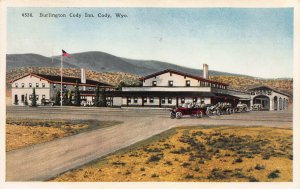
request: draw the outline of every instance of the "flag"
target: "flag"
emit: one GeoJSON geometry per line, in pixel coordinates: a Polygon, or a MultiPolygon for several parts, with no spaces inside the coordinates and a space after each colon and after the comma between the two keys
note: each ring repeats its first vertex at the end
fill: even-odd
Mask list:
{"type": "Polygon", "coordinates": [[[62,56],[65,56],[71,58],[72,56],[62,49],[62,56]]]}

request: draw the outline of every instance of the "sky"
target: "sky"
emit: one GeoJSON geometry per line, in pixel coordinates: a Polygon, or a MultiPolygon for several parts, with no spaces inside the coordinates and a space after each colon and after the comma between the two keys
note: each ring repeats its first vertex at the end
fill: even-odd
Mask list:
{"type": "Polygon", "coordinates": [[[202,69],[202,63],[209,64],[209,69],[218,71],[249,75],[257,77],[270,78],[293,77],[293,8],[287,8],[7,8],[7,54],[13,54],[34,53],[46,56],[59,55],[62,49],[66,50],[69,54],[88,51],[100,51],[127,58],[143,60],[158,60],[192,68],[202,69]],[[67,14],[64,18],[40,17],[40,13],[67,14]],[[70,13],[80,13],[82,18],[70,17],[70,13]],[[98,13],[105,14],[110,14],[112,18],[98,17],[98,13]],[[127,18],[116,18],[116,13],[126,14],[127,18]],[[21,13],[32,13],[33,17],[23,17],[21,13]],[[94,18],[83,17],[85,13],[93,14],[94,18]]]}

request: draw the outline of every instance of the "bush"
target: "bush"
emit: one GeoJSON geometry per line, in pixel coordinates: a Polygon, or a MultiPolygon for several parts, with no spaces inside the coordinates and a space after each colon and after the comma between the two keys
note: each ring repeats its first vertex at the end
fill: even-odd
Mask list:
{"type": "Polygon", "coordinates": [[[194,175],[189,174],[184,177],[187,179],[193,179],[194,177],[194,175]]]}
{"type": "Polygon", "coordinates": [[[261,170],[265,169],[265,166],[263,165],[257,164],[255,167],[256,170],[261,170]]]}
{"type": "Polygon", "coordinates": [[[243,162],[242,158],[240,157],[239,157],[233,161],[233,165],[235,163],[239,163],[243,162]]]}
{"type": "Polygon", "coordinates": [[[159,177],[159,175],[154,173],[155,174],[153,174],[150,176],[154,178],[155,177],[159,177]]]}
{"type": "Polygon", "coordinates": [[[260,181],[255,178],[256,177],[251,176],[249,178],[248,176],[249,182],[258,182],[260,181]]]}
{"type": "Polygon", "coordinates": [[[147,160],[148,164],[150,162],[156,162],[160,161],[160,160],[162,157],[162,155],[151,155],[151,157],[147,160]]]}
{"type": "Polygon", "coordinates": [[[272,172],[268,175],[268,178],[272,179],[281,177],[279,175],[280,171],[278,170],[276,170],[272,172]]]}

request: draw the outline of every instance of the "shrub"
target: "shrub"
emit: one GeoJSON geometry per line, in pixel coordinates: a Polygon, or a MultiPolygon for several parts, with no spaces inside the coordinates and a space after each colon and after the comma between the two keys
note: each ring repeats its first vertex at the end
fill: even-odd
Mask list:
{"type": "Polygon", "coordinates": [[[193,179],[194,177],[194,175],[189,174],[184,177],[187,179],[193,179]]]}
{"type": "Polygon", "coordinates": [[[126,165],[126,163],[119,161],[111,163],[114,165],[118,165],[117,166],[119,165],[124,166],[126,165]]]}
{"type": "Polygon", "coordinates": [[[233,161],[233,165],[235,163],[239,163],[243,162],[242,158],[240,157],[239,157],[233,161]]]}
{"type": "Polygon", "coordinates": [[[256,170],[261,170],[265,169],[265,166],[263,165],[257,164],[255,167],[256,170]]]}
{"type": "Polygon", "coordinates": [[[255,178],[256,177],[251,176],[249,178],[248,176],[249,182],[258,182],[260,181],[255,178]]]}
{"type": "Polygon", "coordinates": [[[207,178],[211,180],[221,180],[227,178],[227,176],[226,172],[224,172],[217,168],[214,168],[208,176],[207,178]]]}
{"type": "Polygon", "coordinates": [[[162,157],[162,155],[151,155],[151,157],[147,160],[148,164],[150,162],[156,162],[160,161],[160,160],[162,157]]]}
{"type": "Polygon", "coordinates": [[[268,175],[268,178],[272,179],[280,177],[279,175],[280,171],[278,170],[276,170],[272,172],[268,175]]]}
{"type": "Polygon", "coordinates": [[[154,173],[155,174],[153,174],[150,176],[154,178],[155,177],[159,177],[159,175],[154,173]]]}
{"type": "Polygon", "coordinates": [[[184,162],[185,163],[181,164],[181,166],[186,167],[192,165],[190,163],[184,162]]]}

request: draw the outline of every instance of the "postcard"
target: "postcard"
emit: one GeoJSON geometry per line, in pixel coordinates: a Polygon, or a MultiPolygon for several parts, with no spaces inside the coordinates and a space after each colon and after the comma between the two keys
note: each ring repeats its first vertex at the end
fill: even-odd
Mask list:
{"type": "Polygon", "coordinates": [[[120,188],[176,188],[180,187],[239,188],[257,187],[262,188],[296,188],[300,187],[299,176],[299,117],[297,113],[299,109],[299,42],[299,1],[264,1],[259,3],[231,1],[227,2],[171,1],[94,2],[46,1],[1,1],[1,26],[2,32],[1,39],[2,82],[2,129],[1,184],[3,188],[120,188]]]}

